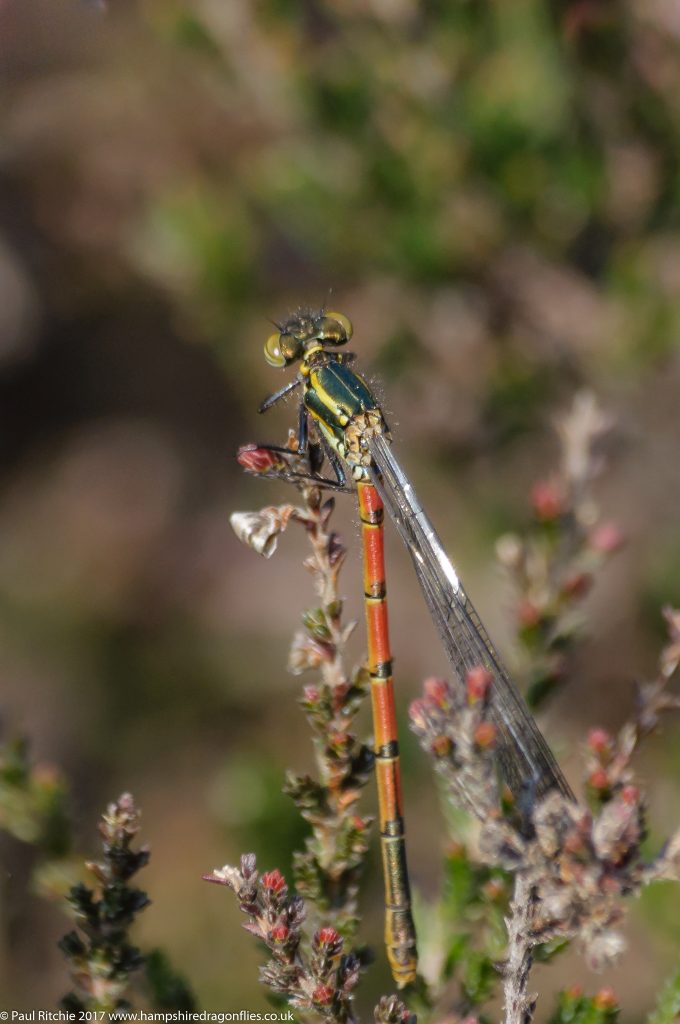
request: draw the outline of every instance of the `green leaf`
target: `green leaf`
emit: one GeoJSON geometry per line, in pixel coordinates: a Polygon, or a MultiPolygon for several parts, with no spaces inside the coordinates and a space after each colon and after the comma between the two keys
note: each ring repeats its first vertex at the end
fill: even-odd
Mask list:
{"type": "Polygon", "coordinates": [[[557,1007],[548,1024],[612,1024],[618,1017],[619,1009],[608,991],[604,990],[593,997],[585,996],[577,989],[563,991],[559,994],[557,1007]]]}
{"type": "Polygon", "coordinates": [[[196,1000],[187,981],[180,974],[176,973],[164,951],[157,948],[150,951],[146,957],[146,980],[150,993],[150,999],[155,1010],[181,1010],[192,1011],[197,1009],[196,1000]]]}
{"type": "Polygon", "coordinates": [[[659,995],[654,1009],[647,1018],[647,1024],[676,1024],[677,1020],[680,1015],[680,967],[674,974],[669,978],[659,995]]]}

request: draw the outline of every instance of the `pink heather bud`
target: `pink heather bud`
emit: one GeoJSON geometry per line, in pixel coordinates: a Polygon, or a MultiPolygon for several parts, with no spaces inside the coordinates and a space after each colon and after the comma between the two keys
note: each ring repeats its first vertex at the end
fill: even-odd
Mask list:
{"type": "Polygon", "coordinates": [[[351,734],[343,730],[330,728],[328,734],[328,747],[334,752],[338,754],[344,754],[352,742],[352,738],[351,734]]]}
{"type": "Polygon", "coordinates": [[[430,749],[436,757],[445,757],[450,753],[453,747],[453,744],[450,738],[444,735],[439,735],[432,740],[430,749]]]}
{"type": "Polygon", "coordinates": [[[540,621],[541,613],[535,604],[527,599],[523,599],[519,605],[517,615],[519,623],[522,628],[532,628],[540,621]]]}
{"type": "Polygon", "coordinates": [[[562,587],[562,593],[566,596],[576,598],[580,598],[586,595],[591,588],[593,581],[592,576],[588,573],[581,572],[572,575],[566,579],[562,587]]]}
{"type": "Polygon", "coordinates": [[[498,902],[505,896],[505,887],[502,881],[498,879],[491,879],[485,883],[482,890],[485,897],[489,902],[498,902]]]}
{"type": "Polygon", "coordinates": [[[237,463],[248,472],[258,474],[280,471],[285,468],[285,463],[279,454],[266,447],[260,447],[254,444],[249,444],[240,447],[237,452],[237,463]]]}
{"type": "Polygon", "coordinates": [[[563,500],[558,486],[555,481],[538,481],[531,489],[531,504],[538,519],[544,521],[552,521],[559,517],[563,510],[563,500]]]}
{"type": "Polygon", "coordinates": [[[468,700],[469,704],[473,704],[486,699],[493,680],[491,673],[482,666],[477,666],[467,672],[465,681],[468,700]]]}
{"type": "Polygon", "coordinates": [[[419,698],[412,701],[409,706],[409,717],[414,726],[418,728],[424,728],[426,721],[425,713],[426,709],[426,700],[419,698]]]}
{"type": "Polygon", "coordinates": [[[303,688],[303,697],[306,702],[310,704],[314,704],[318,702],[320,695],[318,688],[314,686],[308,685],[303,688]]]}
{"type": "Polygon", "coordinates": [[[275,893],[281,892],[286,886],[286,882],[284,877],[278,869],[277,869],[264,873],[261,877],[261,882],[263,887],[275,893]]]}
{"type": "Polygon", "coordinates": [[[597,1009],[604,1010],[617,1008],[617,999],[614,990],[611,988],[603,988],[593,997],[593,1004],[597,1009]]]}
{"type": "Polygon", "coordinates": [[[564,850],[571,854],[578,854],[584,851],[584,839],[577,831],[571,830],[564,839],[564,850]]]}
{"type": "Polygon", "coordinates": [[[595,790],[603,791],[609,788],[610,782],[608,774],[604,768],[598,767],[588,776],[588,784],[595,790]]]}
{"type": "Polygon", "coordinates": [[[487,749],[493,746],[495,742],[497,733],[496,727],[491,722],[483,721],[477,726],[474,732],[474,740],[477,746],[483,749],[487,749]]]}
{"type": "Polygon", "coordinates": [[[447,681],[441,678],[435,677],[429,677],[424,681],[423,688],[424,698],[440,707],[445,707],[449,697],[449,689],[447,681]]]}
{"type": "Polygon", "coordinates": [[[350,817],[350,822],[353,829],[358,832],[362,832],[366,830],[368,823],[365,819],[358,815],[354,815],[350,817]]]}
{"type": "Polygon", "coordinates": [[[626,785],[621,792],[621,797],[624,803],[633,807],[639,800],[640,796],[640,792],[639,788],[633,785],[626,785]]]}
{"type": "Polygon", "coordinates": [[[611,737],[608,731],[602,728],[592,728],[588,735],[588,747],[595,753],[601,754],[609,750],[611,743],[611,737]]]}
{"type": "Polygon", "coordinates": [[[625,536],[618,526],[612,522],[605,522],[596,527],[589,535],[589,544],[595,550],[606,554],[611,553],[622,547],[625,542],[625,536]]]}
{"type": "Polygon", "coordinates": [[[312,999],[315,1004],[323,1006],[327,1006],[332,1002],[334,995],[334,990],[329,986],[322,984],[317,985],[312,994],[312,999]]]}
{"type": "Polygon", "coordinates": [[[575,984],[570,986],[565,990],[565,994],[572,999],[579,999],[583,994],[583,990],[581,986],[575,984]]]}
{"type": "Polygon", "coordinates": [[[280,924],[273,927],[270,932],[270,938],[272,942],[280,944],[286,941],[290,933],[290,929],[284,924],[280,924]]]}
{"type": "Polygon", "coordinates": [[[337,930],[331,927],[324,927],[317,932],[315,936],[316,944],[319,946],[328,946],[336,944],[342,940],[337,930]]]}

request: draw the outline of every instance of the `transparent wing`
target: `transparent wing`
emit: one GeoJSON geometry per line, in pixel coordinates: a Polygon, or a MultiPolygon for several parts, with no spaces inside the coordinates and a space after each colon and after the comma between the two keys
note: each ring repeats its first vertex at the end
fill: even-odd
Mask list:
{"type": "Polygon", "coordinates": [[[555,788],[569,798],[573,795],[549,747],[538,728],[523,699],[499,658],[443,547],[412,486],[398,464],[384,435],[376,433],[365,437],[374,463],[371,470],[373,481],[412,558],[419,581],[458,682],[463,687],[467,670],[482,665],[492,674],[491,714],[498,731],[498,760],[502,775],[517,799],[536,798],[555,788]]]}

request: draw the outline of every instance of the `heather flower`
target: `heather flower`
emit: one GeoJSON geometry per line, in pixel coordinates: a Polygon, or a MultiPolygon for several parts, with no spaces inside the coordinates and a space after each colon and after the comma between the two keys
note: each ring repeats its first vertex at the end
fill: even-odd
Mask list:
{"type": "Polygon", "coordinates": [[[251,444],[239,447],[237,454],[237,461],[242,468],[251,473],[257,475],[276,474],[285,470],[286,464],[281,454],[269,448],[251,444]]]}
{"type": "Polygon", "coordinates": [[[280,506],[270,506],[257,512],[235,512],[230,517],[231,526],[240,540],[265,558],[270,558],[276,550],[279,535],[286,529],[291,519],[296,513],[296,508],[290,504],[280,506]]]}
{"type": "Polygon", "coordinates": [[[553,480],[537,482],[531,489],[531,502],[535,513],[538,519],[544,521],[550,521],[558,518],[563,511],[564,503],[560,488],[559,483],[553,480]]]}
{"type": "Polygon", "coordinates": [[[485,701],[488,697],[493,678],[490,672],[485,668],[480,666],[472,669],[467,673],[465,682],[468,697],[468,701],[472,704],[478,701],[485,701]]]}
{"type": "Polygon", "coordinates": [[[594,528],[588,536],[588,541],[592,549],[603,554],[610,554],[620,549],[625,542],[625,537],[622,531],[615,523],[609,522],[603,522],[594,528]]]}

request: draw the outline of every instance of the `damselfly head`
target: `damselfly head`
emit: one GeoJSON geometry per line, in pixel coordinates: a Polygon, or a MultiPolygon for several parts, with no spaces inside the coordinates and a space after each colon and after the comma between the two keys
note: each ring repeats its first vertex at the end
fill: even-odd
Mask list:
{"type": "Polygon", "coordinates": [[[334,347],[343,345],[351,338],[353,330],[350,320],[339,312],[300,310],[281,325],[277,325],[279,329],[267,339],[264,349],[267,362],[274,367],[282,368],[302,359],[310,349],[322,347],[334,347]]]}

